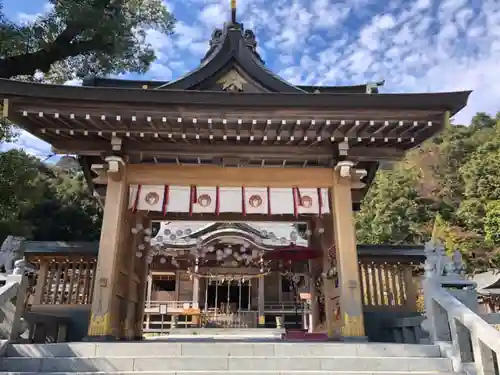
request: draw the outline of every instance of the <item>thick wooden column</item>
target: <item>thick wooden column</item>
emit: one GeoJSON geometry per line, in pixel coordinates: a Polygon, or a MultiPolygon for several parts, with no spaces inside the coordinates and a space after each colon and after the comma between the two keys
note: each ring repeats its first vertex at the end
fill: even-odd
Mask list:
{"type": "Polygon", "coordinates": [[[99,341],[121,339],[123,334],[122,320],[123,316],[123,308],[120,294],[120,281],[119,258],[122,254],[123,248],[127,247],[124,243],[126,226],[125,222],[128,205],[128,185],[125,165],[120,165],[119,170],[112,173],[108,172],[108,181],[99,248],[97,267],[94,279],[94,290],[91,309],[91,314],[87,340],[92,341],[99,341]]]}
{"type": "MultiPolygon", "coordinates": [[[[147,256],[150,244],[149,242],[143,242],[146,247],[141,258],[136,258],[136,261],[134,265],[134,277],[136,281],[134,285],[136,289],[137,301],[135,305],[134,318],[135,320],[134,335],[133,339],[138,340],[142,340],[143,338],[144,320],[146,300],[152,296],[148,294],[149,272],[149,265],[147,261],[147,256]]],[[[143,216],[142,221],[143,227],[151,229],[151,220],[143,216]]]]}
{"type": "Polygon", "coordinates": [[[42,303],[43,299],[44,289],[49,269],[49,262],[47,258],[44,257],[40,259],[39,269],[37,276],[37,281],[36,283],[34,297],[32,303],[33,305],[37,305],[42,303]]]}
{"type": "Polygon", "coordinates": [[[337,268],[339,275],[340,299],[340,304],[342,325],[341,334],[344,339],[349,339],[366,340],[364,325],[362,300],[355,231],[355,225],[352,207],[352,196],[351,192],[353,176],[350,175],[355,172],[352,167],[347,169],[343,169],[341,174],[341,168],[335,167],[333,176],[332,199],[337,268]]]}
{"type": "Polygon", "coordinates": [[[130,214],[130,224],[127,228],[129,235],[129,241],[127,241],[127,253],[123,258],[124,260],[122,270],[126,272],[128,279],[128,288],[126,292],[127,308],[125,326],[125,335],[128,340],[136,340],[142,338],[142,325],[138,328],[138,320],[142,319],[143,310],[145,301],[145,288],[147,275],[145,273],[147,269],[146,265],[147,257],[147,250],[139,252],[143,255],[137,258],[136,253],[139,249],[140,244],[148,245],[148,242],[144,240],[146,235],[143,230],[135,234],[131,234],[132,227],[142,226],[145,229],[149,227],[149,221],[146,221],[144,217],[141,213],[130,214]]]}

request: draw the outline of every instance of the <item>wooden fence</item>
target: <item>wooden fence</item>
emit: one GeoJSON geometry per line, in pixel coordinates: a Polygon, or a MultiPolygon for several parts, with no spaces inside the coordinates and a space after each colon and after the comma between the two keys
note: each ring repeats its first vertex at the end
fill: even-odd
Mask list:
{"type": "Polygon", "coordinates": [[[96,271],[96,258],[60,259],[55,258],[51,260],[43,259],[38,262],[38,269],[37,280],[34,287],[31,292],[32,295],[28,298],[28,304],[33,305],[84,305],[91,304],[92,300],[94,285],[94,275],[96,271]],[[42,281],[39,284],[38,280],[42,281]]]}
{"type": "Polygon", "coordinates": [[[364,263],[362,261],[359,267],[361,283],[362,297],[365,311],[393,310],[412,311],[416,311],[416,306],[418,297],[417,278],[414,274],[415,266],[410,264],[364,263]]]}
{"type": "MultiPolygon", "coordinates": [[[[36,279],[43,280],[42,284],[35,283],[28,299],[28,304],[37,305],[91,305],[94,285],[94,276],[96,269],[96,261],[94,257],[85,258],[67,259],[57,258],[53,259],[43,258],[37,262],[38,272],[36,279]]],[[[416,311],[418,295],[417,279],[414,275],[415,265],[401,263],[393,264],[361,261],[359,266],[363,303],[365,311],[385,311],[389,310],[402,311],[416,311]]]]}

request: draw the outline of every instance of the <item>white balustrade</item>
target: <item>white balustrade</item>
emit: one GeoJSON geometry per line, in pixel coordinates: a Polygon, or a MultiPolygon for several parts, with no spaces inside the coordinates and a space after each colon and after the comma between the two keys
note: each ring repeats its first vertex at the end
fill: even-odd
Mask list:
{"type": "Polygon", "coordinates": [[[0,334],[2,339],[11,340],[18,340],[25,327],[23,327],[21,319],[25,308],[24,304],[26,292],[28,285],[28,279],[25,275],[26,262],[22,259],[14,262],[14,268],[11,274],[5,275],[4,280],[5,284],[0,289],[0,316],[1,320],[0,325],[0,334]],[[16,298],[15,304],[11,303],[14,298],[16,298]]]}
{"type": "Polygon", "coordinates": [[[421,327],[429,333],[431,341],[440,345],[445,354],[452,359],[454,371],[480,375],[499,375],[500,343],[500,332],[491,325],[477,313],[477,295],[474,283],[465,277],[463,263],[460,255],[457,251],[451,258],[445,254],[443,247],[436,243],[427,243],[425,250],[427,258],[425,266],[425,277],[423,284],[425,303],[425,318],[421,327]]]}

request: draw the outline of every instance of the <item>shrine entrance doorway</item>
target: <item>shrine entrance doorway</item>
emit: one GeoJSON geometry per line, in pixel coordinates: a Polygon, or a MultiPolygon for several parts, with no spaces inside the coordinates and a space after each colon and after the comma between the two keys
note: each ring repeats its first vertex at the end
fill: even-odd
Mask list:
{"type": "MultiPolygon", "coordinates": [[[[322,250],[323,256],[310,269],[318,277],[333,268],[347,276],[339,281],[340,298],[335,299],[343,308],[339,319],[335,320],[334,298],[330,295],[336,284],[330,278],[321,283],[325,295],[326,325],[329,335],[333,337],[335,325],[342,336],[364,337],[361,294],[353,219],[353,200],[351,190],[363,186],[358,180],[364,176],[364,170],[355,169],[352,162],[341,163],[333,169],[323,168],[236,168],[203,166],[128,165],[115,157],[108,159],[109,166],[104,168],[106,174],[94,180],[106,185],[106,198],[97,272],[97,280],[88,337],[142,337],[142,319],[144,315],[145,281],[148,265],[154,256],[151,225],[153,221],[167,220],[233,222],[267,221],[307,223],[311,237],[311,246],[322,250]],[[126,322],[121,322],[113,301],[117,295],[125,296],[128,303],[126,322]],[[329,250],[336,249],[336,265],[332,264],[329,250]],[[138,260],[128,264],[131,253],[135,253],[138,260]]],[[[197,246],[192,254],[196,260],[185,276],[184,284],[192,282],[192,295],[180,300],[183,304],[174,308],[187,310],[198,317],[192,320],[196,322],[201,318],[201,308],[204,304],[200,280],[207,276],[200,273],[199,252],[217,254],[220,250],[207,237],[203,249],[197,246]]],[[[250,288],[249,305],[257,299],[256,309],[250,311],[248,321],[258,322],[257,326],[264,326],[266,321],[264,277],[266,267],[263,263],[251,282],[257,284],[257,288],[250,288]]],[[[225,303],[213,300],[216,314],[233,310],[236,297],[244,302],[243,296],[233,288],[225,286],[226,279],[214,291],[227,293],[225,303]]],[[[276,320],[276,326],[282,329],[287,311],[298,311],[295,301],[286,301],[278,299],[272,307],[283,313],[276,320]]],[[[253,243],[258,255],[252,255],[252,259],[259,258],[264,262],[258,243],[253,243]]],[[[242,259],[235,259],[233,267],[241,267],[242,259]]],[[[311,297],[311,310],[319,311],[311,297]]],[[[207,287],[205,292],[212,294],[213,286],[207,287]]],[[[285,239],[284,246],[295,241],[285,239]]],[[[309,325],[313,330],[317,322],[313,321],[309,325]]],[[[163,235],[175,238],[174,232],[163,235]]],[[[272,285],[283,285],[280,279],[272,285]]],[[[315,294],[312,288],[304,294],[315,294]]],[[[236,309],[242,313],[244,309],[236,309]]]]}
{"type": "Polygon", "coordinates": [[[230,313],[238,312],[244,310],[250,310],[251,289],[250,282],[246,280],[213,280],[207,279],[205,282],[205,302],[202,308],[207,311],[214,309],[218,309],[223,312],[230,313]]]}

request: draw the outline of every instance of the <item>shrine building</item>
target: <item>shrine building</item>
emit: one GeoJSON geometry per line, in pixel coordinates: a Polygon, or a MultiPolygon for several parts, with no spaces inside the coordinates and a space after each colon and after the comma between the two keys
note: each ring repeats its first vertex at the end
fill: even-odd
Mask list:
{"type": "MultiPolygon", "coordinates": [[[[0,80],[0,98],[3,102],[3,116],[52,146],[57,154],[77,156],[91,189],[103,206],[104,214],[96,265],[92,270],[92,286],[86,286],[91,305],[87,340],[136,339],[143,337],[145,316],[151,318],[145,327],[151,331],[153,315],[169,312],[168,326],[224,324],[252,329],[261,326],[295,324],[312,332],[324,330],[331,337],[363,340],[366,336],[364,308],[368,293],[359,262],[353,217],[382,163],[399,160],[410,150],[441,131],[466,104],[470,92],[420,93],[379,93],[381,82],[346,86],[304,86],[288,83],[268,70],[258,52],[256,36],[234,18],[212,34],[207,53],[193,72],[171,82],[136,81],[95,77],[86,79],[81,87],[0,80]],[[212,222],[210,231],[166,227],[162,222],[212,222]],[[288,222],[289,233],[279,237],[271,226],[288,222]],[[322,308],[326,324],[317,324],[322,308]],[[254,230],[260,222],[270,226],[254,230]],[[268,314],[277,308],[280,314],[268,314]],[[322,293],[324,306],[319,306],[322,293]],[[290,230],[290,222],[298,229],[290,230]]],[[[380,286],[395,285],[392,294],[372,290],[380,300],[402,303],[405,290],[401,273],[377,271],[380,286]]],[[[51,275],[78,274],[69,290],[80,287],[81,273],[75,261],[53,273],[47,264],[44,269],[51,275]]],[[[45,282],[39,288],[38,297],[59,291],[45,282]]],[[[51,276],[59,284],[61,276],[51,276]]]]}

